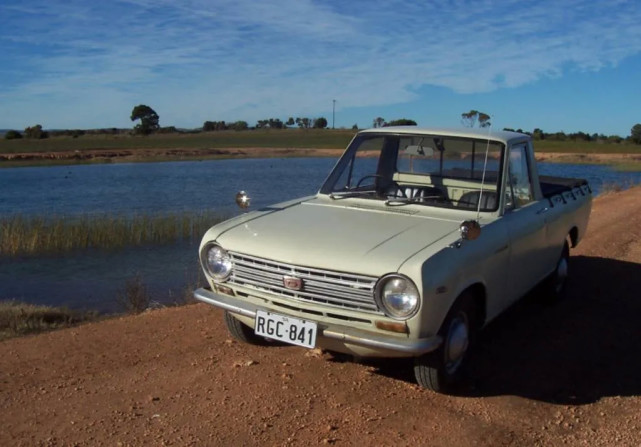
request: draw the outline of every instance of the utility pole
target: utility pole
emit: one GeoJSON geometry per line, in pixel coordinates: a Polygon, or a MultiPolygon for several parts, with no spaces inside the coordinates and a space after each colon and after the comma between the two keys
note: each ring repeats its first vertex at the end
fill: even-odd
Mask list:
{"type": "Polygon", "coordinates": [[[335,127],[335,107],[336,101],[337,100],[333,99],[333,106],[332,123],[332,129],[336,128],[335,127]]]}

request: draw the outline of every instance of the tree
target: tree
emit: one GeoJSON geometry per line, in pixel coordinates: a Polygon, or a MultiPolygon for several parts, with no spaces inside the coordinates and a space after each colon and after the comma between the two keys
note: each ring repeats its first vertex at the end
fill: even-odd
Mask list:
{"type": "Polygon", "coordinates": [[[641,124],[635,124],[631,129],[631,138],[633,142],[637,144],[641,144],[641,124]]]}
{"type": "Polygon", "coordinates": [[[27,138],[38,139],[43,139],[48,138],[49,134],[45,131],[43,131],[42,126],[39,124],[29,127],[27,127],[24,132],[24,136],[27,138]]]}
{"type": "Polygon", "coordinates": [[[280,129],[284,128],[284,124],[280,119],[276,118],[268,118],[270,119],[259,120],[257,121],[256,128],[267,128],[280,129]]]}
{"type": "Polygon", "coordinates": [[[312,123],[312,121],[310,118],[304,117],[302,118],[298,117],[295,119],[295,123],[300,127],[298,128],[305,128],[305,129],[310,127],[312,123]]]}
{"type": "Polygon", "coordinates": [[[225,121],[215,121],[217,122],[209,121],[205,121],[202,128],[204,132],[212,131],[216,131],[227,130],[228,126],[226,125],[225,121]]]}
{"type": "Polygon", "coordinates": [[[490,117],[488,114],[474,110],[470,110],[469,112],[461,114],[461,123],[466,127],[473,128],[478,123],[480,127],[487,127],[491,125],[490,121],[490,117]]]}
{"type": "Polygon", "coordinates": [[[5,133],[4,138],[8,140],[16,139],[20,139],[22,138],[22,134],[18,131],[14,130],[10,130],[5,133]]]}
{"type": "Polygon", "coordinates": [[[283,122],[279,119],[277,118],[271,118],[268,120],[268,124],[270,128],[277,129],[283,129],[285,126],[283,122]]]}
{"type": "Polygon", "coordinates": [[[284,123],[288,126],[293,126],[295,123],[295,121],[293,117],[289,117],[286,123],[284,123]]]}
{"type": "Polygon", "coordinates": [[[359,130],[358,126],[359,125],[355,123],[352,127],[352,130],[357,130],[355,131],[359,130]]]}
{"type": "Polygon", "coordinates": [[[316,128],[322,129],[326,128],[328,123],[326,119],[323,117],[321,117],[314,120],[314,122],[313,127],[316,128]]]}
{"type": "Polygon", "coordinates": [[[384,124],[384,126],[415,126],[417,125],[416,121],[409,119],[403,118],[401,119],[393,120],[389,122],[384,124]]]}
{"type": "Polygon", "coordinates": [[[248,128],[248,123],[245,121],[237,121],[229,125],[229,129],[231,129],[237,131],[247,130],[248,128]]]}
{"type": "Polygon", "coordinates": [[[134,128],[134,133],[147,135],[159,129],[159,115],[150,107],[142,104],[134,107],[131,113],[131,121],[141,120],[134,128]]]}
{"type": "Polygon", "coordinates": [[[533,131],[532,135],[535,140],[544,140],[545,138],[545,133],[539,128],[535,128],[533,131]]]}
{"type": "Polygon", "coordinates": [[[374,128],[378,128],[383,127],[385,123],[385,119],[381,117],[378,117],[373,120],[373,126],[374,128]]]}

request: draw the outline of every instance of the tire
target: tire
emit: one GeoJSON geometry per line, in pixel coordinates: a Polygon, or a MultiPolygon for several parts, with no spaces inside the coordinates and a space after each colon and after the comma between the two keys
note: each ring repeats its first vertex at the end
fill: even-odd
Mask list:
{"type": "Polygon", "coordinates": [[[238,341],[253,345],[265,346],[268,342],[262,337],[256,335],[253,329],[237,319],[228,311],[224,311],[224,320],[228,330],[232,337],[238,341]]]}
{"type": "Polygon", "coordinates": [[[435,351],[414,359],[414,372],[417,383],[422,387],[438,393],[450,394],[455,389],[463,377],[468,361],[470,352],[475,342],[479,326],[479,312],[473,295],[469,293],[464,293],[457,300],[448,313],[439,333],[443,338],[443,344],[435,351]]]}
{"type": "Polygon", "coordinates": [[[544,290],[546,301],[551,302],[556,302],[561,300],[565,295],[568,277],[570,272],[569,267],[569,246],[566,241],[554,271],[546,280],[544,290]]]}

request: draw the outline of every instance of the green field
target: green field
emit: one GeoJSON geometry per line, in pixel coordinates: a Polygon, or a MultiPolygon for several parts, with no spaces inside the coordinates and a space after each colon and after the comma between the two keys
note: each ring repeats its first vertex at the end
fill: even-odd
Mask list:
{"type": "Polygon", "coordinates": [[[85,135],[75,138],[67,136],[55,137],[39,140],[30,139],[6,140],[0,140],[0,153],[48,152],[105,149],[123,150],[142,149],[194,149],[262,147],[269,148],[343,148],[349,143],[355,132],[351,130],[290,129],[286,130],[221,131],[184,134],[158,134],[147,136],[115,135],[85,135]]]}
{"type": "MultiPolygon", "coordinates": [[[[68,136],[53,137],[41,140],[28,139],[10,140],[0,139],[0,153],[48,152],[61,151],[78,151],[100,149],[194,149],[262,147],[269,148],[344,148],[355,134],[353,130],[288,129],[284,130],[225,131],[193,133],[185,134],[159,134],[147,136],[115,135],[85,135],[75,138],[68,136]]],[[[534,142],[538,152],[587,153],[641,153],[641,145],[626,143],[610,143],[575,141],[559,141],[542,140],[534,142]]]]}
{"type": "Polygon", "coordinates": [[[641,145],[637,145],[629,143],[607,143],[579,141],[561,141],[539,140],[534,142],[534,148],[537,153],[548,152],[576,154],[577,153],[584,154],[641,154],[641,145]]]}
{"type": "MultiPolygon", "coordinates": [[[[269,149],[295,149],[299,151],[286,154],[281,153],[275,156],[305,156],[305,149],[344,149],[356,133],[352,130],[308,129],[260,129],[243,131],[223,131],[188,133],[158,134],[147,136],[135,136],[127,134],[107,135],[58,136],[40,140],[30,139],[6,140],[0,138],[0,156],[32,153],[47,154],[40,156],[26,156],[26,159],[0,160],[0,168],[120,162],[157,162],[189,159],[194,160],[246,157],[256,157],[267,158],[274,155],[269,149]],[[265,149],[249,153],[217,152],[217,150],[233,149],[241,152],[247,148],[265,149]],[[96,156],[83,152],[92,150],[106,152],[96,156]],[[54,152],[64,152],[64,156],[49,156],[54,152]]],[[[618,143],[600,141],[596,142],[536,140],[534,144],[537,154],[554,153],[569,154],[548,161],[567,163],[610,164],[621,170],[641,171],[641,146],[625,141],[618,143]],[[614,159],[590,157],[591,154],[629,154],[624,161],[621,157],[614,159]]],[[[311,156],[318,155],[310,151],[311,156]]]]}

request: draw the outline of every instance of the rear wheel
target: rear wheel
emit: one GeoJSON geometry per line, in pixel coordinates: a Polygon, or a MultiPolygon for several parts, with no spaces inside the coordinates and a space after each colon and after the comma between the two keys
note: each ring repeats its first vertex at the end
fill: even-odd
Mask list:
{"type": "Polygon", "coordinates": [[[466,293],[460,296],[449,312],[439,332],[444,341],[437,351],[415,358],[414,372],[418,384],[423,387],[439,393],[450,393],[460,381],[464,373],[469,355],[470,349],[474,343],[478,329],[478,310],[473,295],[466,293]]]}
{"type": "Polygon", "coordinates": [[[232,337],[237,340],[246,343],[254,345],[266,345],[267,343],[265,339],[255,334],[253,329],[237,319],[228,311],[224,311],[224,320],[228,330],[232,337]]]}

